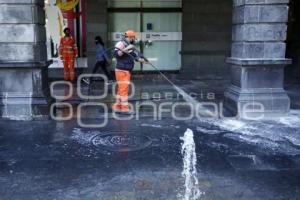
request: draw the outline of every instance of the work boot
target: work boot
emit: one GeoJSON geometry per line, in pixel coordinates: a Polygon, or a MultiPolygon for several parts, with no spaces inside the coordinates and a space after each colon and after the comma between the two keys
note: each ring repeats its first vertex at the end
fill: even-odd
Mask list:
{"type": "Polygon", "coordinates": [[[121,112],[119,113],[126,114],[130,114],[128,115],[133,114],[134,114],[134,111],[130,109],[128,105],[122,105],[121,108],[121,112]]]}
{"type": "Polygon", "coordinates": [[[112,107],[112,110],[116,112],[118,112],[122,111],[122,107],[119,103],[115,103],[112,107]]]}
{"type": "Polygon", "coordinates": [[[133,115],[136,113],[132,110],[121,110],[117,112],[118,114],[127,115],[133,115]]]}

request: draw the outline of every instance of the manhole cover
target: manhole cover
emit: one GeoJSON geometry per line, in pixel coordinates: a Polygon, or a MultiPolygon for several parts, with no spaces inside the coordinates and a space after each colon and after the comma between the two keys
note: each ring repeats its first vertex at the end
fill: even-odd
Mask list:
{"type": "Polygon", "coordinates": [[[99,135],[95,136],[92,140],[93,145],[97,147],[104,148],[107,150],[114,151],[123,151],[121,152],[128,151],[134,151],[142,149],[147,147],[151,145],[151,139],[147,136],[131,134],[127,134],[123,133],[119,134],[113,133],[115,134],[109,134],[99,135]]]}

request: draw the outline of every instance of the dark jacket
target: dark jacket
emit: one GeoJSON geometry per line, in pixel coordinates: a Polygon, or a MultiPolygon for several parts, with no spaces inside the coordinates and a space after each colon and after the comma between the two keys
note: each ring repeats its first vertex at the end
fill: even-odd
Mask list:
{"type": "Polygon", "coordinates": [[[109,60],[109,58],[107,54],[106,50],[103,45],[99,44],[97,44],[96,47],[96,60],[97,62],[101,61],[105,61],[108,62],[109,60]]]}
{"type": "Polygon", "coordinates": [[[134,61],[141,57],[143,57],[141,53],[137,51],[132,51],[129,53],[123,53],[121,56],[117,53],[121,50],[118,49],[119,46],[123,45],[124,49],[125,48],[130,44],[125,40],[123,40],[116,44],[116,47],[114,51],[114,56],[115,56],[117,60],[116,69],[131,71],[133,70],[134,66],[134,61]]]}

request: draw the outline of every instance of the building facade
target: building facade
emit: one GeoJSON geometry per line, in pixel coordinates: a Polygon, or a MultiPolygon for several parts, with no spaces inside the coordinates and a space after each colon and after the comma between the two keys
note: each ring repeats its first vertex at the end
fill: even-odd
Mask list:
{"type": "MultiPolygon", "coordinates": [[[[138,46],[161,70],[171,73],[175,73],[177,77],[190,80],[195,79],[231,80],[228,88],[224,93],[226,106],[233,112],[240,111],[242,115],[244,105],[255,101],[264,105],[267,116],[280,116],[289,112],[290,101],[284,89],[284,80],[290,81],[295,80],[299,77],[299,15],[295,11],[299,6],[297,0],[168,0],[153,1],[147,0],[142,1],[134,0],[81,0],[81,8],[84,13],[84,19],[81,23],[84,31],[81,35],[85,40],[78,39],[78,44],[82,49],[82,56],[86,61],[86,67],[76,70],[81,73],[90,72],[94,62],[94,37],[101,34],[108,46],[112,46],[120,38],[120,34],[129,28],[135,29],[139,34],[140,41],[138,46]]],[[[47,69],[50,64],[46,44],[48,40],[45,28],[45,17],[44,0],[0,0],[0,29],[1,35],[0,48],[1,112],[2,117],[9,118],[20,115],[26,118],[35,118],[41,115],[50,103],[48,80],[48,72],[53,73],[54,69],[47,69]],[[40,106],[45,107],[40,111],[40,106]]],[[[141,65],[136,67],[136,71],[143,71],[147,77],[147,72],[154,72],[150,67],[141,65]]],[[[253,104],[252,110],[259,109],[253,104]]]]}

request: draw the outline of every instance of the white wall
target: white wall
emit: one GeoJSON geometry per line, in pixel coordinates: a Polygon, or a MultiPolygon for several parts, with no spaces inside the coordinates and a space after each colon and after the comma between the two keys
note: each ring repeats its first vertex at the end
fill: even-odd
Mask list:
{"type": "Polygon", "coordinates": [[[59,15],[60,17],[61,23],[64,28],[64,24],[65,25],[60,9],[56,6],[55,5],[56,0],[47,0],[45,1],[46,19],[46,28],[47,36],[48,54],[48,58],[51,58],[50,41],[50,37],[51,37],[54,43],[54,47],[58,47],[60,40],[61,36],[60,33],[59,15]]]}

